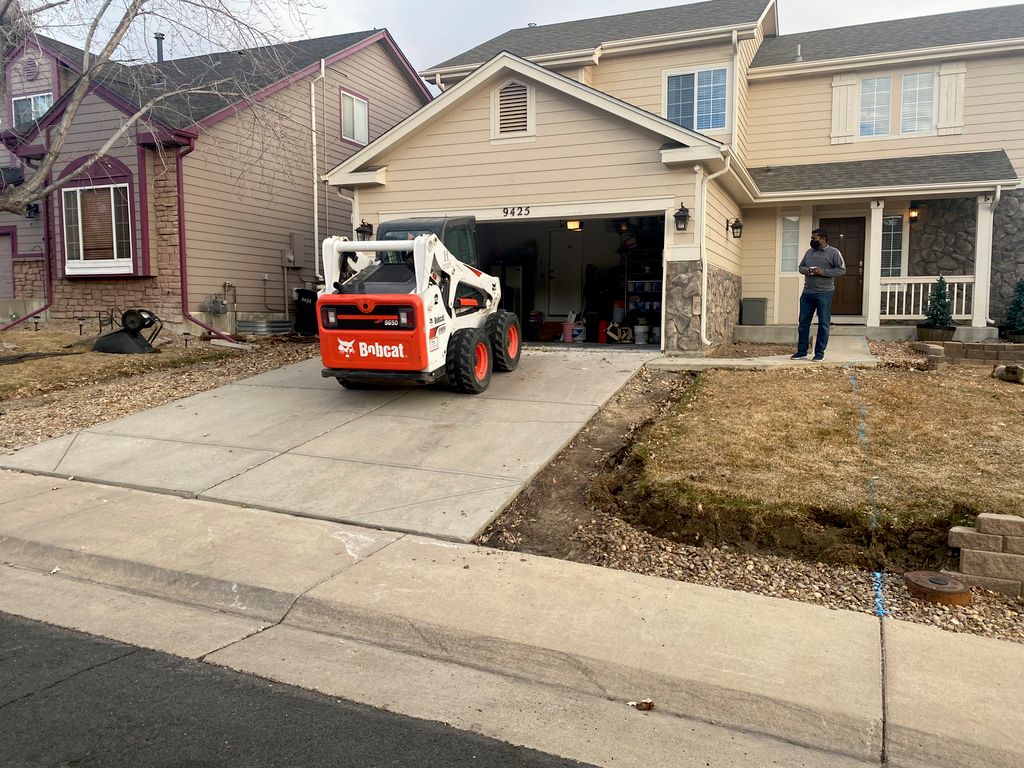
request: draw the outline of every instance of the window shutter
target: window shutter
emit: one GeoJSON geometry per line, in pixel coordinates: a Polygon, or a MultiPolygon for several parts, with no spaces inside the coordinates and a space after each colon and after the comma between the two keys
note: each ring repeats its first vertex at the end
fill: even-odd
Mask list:
{"type": "Polygon", "coordinates": [[[526,133],[529,129],[529,95],[527,86],[513,82],[506,85],[500,89],[498,99],[498,135],[520,133],[526,133]]]}
{"type": "Polygon", "coordinates": [[[966,62],[947,62],[940,65],[938,81],[938,111],[936,128],[939,135],[962,134],[964,126],[964,97],[966,73],[966,62]]]}
{"type": "Polygon", "coordinates": [[[96,190],[83,190],[80,194],[80,207],[82,226],[84,260],[114,259],[112,206],[110,189],[98,189],[96,190]]]}
{"type": "Polygon", "coordinates": [[[855,73],[838,74],[833,77],[832,90],[832,115],[831,144],[837,144],[852,143],[856,135],[858,122],[857,107],[857,94],[858,80],[855,73]]]}

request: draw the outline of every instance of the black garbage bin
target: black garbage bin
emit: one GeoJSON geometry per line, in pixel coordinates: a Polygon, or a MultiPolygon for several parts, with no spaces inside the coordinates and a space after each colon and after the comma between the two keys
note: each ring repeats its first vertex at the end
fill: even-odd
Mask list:
{"type": "Polygon", "coordinates": [[[309,289],[297,289],[295,293],[295,318],[294,329],[299,335],[308,336],[318,335],[317,308],[317,292],[309,289]]]}
{"type": "Polygon", "coordinates": [[[585,339],[587,343],[597,343],[599,338],[599,329],[600,313],[596,312],[588,312],[584,314],[585,328],[585,339]]]}

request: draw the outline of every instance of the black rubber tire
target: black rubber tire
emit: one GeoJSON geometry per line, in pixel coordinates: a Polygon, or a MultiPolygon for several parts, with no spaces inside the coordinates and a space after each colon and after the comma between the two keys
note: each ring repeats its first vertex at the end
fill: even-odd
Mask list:
{"type": "Polygon", "coordinates": [[[146,320],[142,313],[136,310],[129,310],[122,313],[121,324],[123,329],[133,335],[138,334],[146,325],[146,320]]]}
{"type": "Polygon", "coordinates": [[[508,372],[514,371],[519,363],[522,347],[522,335],[520,323],[517,317],[514,313],[503,310],[498,310],[488,318],[485,328],[491,346],[494,359],[493,367],[495,371],[508,372]],[[514,353],[509,351],[510,343],[514,348],[514,353]],[[510,334],[514,332],[514,336],[510,340],[510,334]]]}
{"type": "Polygon", "coordinates": [[[493,369],[493,355],[487,335],[480,329],[464,329],[455,332],[449,341],[446,365],[446,371],[449,381],[456,390],[464,394],[478,394],[488,389],[493,369]],[[487,357],[483,365],[478,366],[478,352],[487,357]],[[482,368],[483,374],[479,374],[482,368]]]}

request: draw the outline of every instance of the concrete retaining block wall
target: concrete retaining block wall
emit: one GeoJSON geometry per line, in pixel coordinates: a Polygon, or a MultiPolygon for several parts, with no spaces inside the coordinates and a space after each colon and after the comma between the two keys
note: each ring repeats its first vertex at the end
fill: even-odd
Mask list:
{"type": "Polygon", "coordinates": [[[954,574],[965,583],[1017,597],[1024,595],[1024,517],[1013,515],[985,514],[978,515],[975,528],[965,527],[955,527],[949,532],[949,547],[960,549],[960,573],[954,574]]]}

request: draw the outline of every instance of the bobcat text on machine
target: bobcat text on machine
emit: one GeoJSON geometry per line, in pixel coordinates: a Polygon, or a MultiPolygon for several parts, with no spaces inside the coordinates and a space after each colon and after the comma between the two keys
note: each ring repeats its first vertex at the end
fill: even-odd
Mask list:
{"type": "Polygon", "coordinates": [[[446,377],[459,392],[475,394],[487,389],[493,370],[512,371],[518,366],[521,349],[521,325],[515,314],[498,308],[501,296],[499,280],[457,260],[435,234],[411,234],[408,240],[351,241],[340,236],[324,240],[322,254],[326,287],[317,304],[324,378],[335,377],[343,387],[393,381],[432,383],[446,377]]]}

